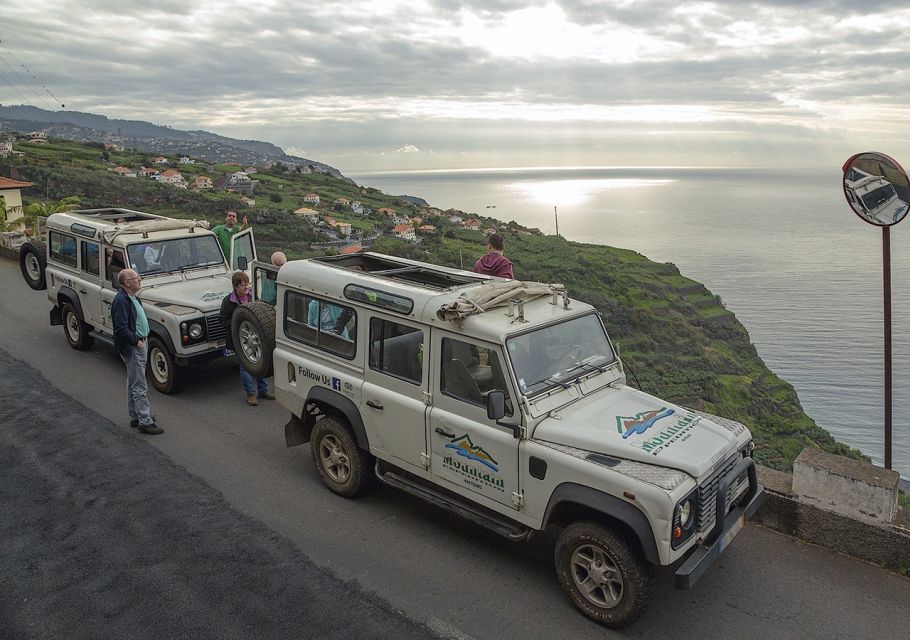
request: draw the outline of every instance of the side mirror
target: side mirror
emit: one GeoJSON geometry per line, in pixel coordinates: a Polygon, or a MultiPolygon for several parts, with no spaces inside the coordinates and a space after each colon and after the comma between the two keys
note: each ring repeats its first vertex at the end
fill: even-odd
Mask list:
{"type": "Polygon", "coordinates": [[[119,275],[120,269],[117,270],[110,270],[109,275],[109,280],[111,285],[114,290],[120,290],[119,275]]]}
{"type": "Polygon", "coordinates": [[[621,349],[620,348],[620,344],[618,343],[614,343],[613,345],[615,352],[617,358],[619,358],[621,349]]]}
{"type": "Polygon", "coordinates": [[[238,269],[242,271],[246,271],[248,267],[248,258],[245,256],[239,256],[238,259],[238,269]]]}
{"type": "Polygon", "coordinates": [[[487,407],[486,405],[488,419],[497,421],[505,416],[505,395],[503,391],[499,390],[492,390],[487,395],[487,407]]]}

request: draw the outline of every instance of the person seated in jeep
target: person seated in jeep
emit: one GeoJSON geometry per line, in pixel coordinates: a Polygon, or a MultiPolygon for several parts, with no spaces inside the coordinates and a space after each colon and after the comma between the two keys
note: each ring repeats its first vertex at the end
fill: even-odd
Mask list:
{"type": "Polygon", "coordinates": [[[319,300],[312,300],[308,307],[308,313],[307,324],[322,330],[338,334],[345,338],[349,338],[349,333],[347,325],[351,318],[350,316],[345,317],[343,310],[340,306],[324,302],[320,305],[319,300]]]}

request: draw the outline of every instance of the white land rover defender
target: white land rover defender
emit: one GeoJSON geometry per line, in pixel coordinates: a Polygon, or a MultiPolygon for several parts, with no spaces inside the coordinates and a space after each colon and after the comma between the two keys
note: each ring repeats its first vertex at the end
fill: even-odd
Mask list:
{"type": "MultiPolygon", "coordinates": [[[[113,345],[113,330],[109,308],[119,286],[116,274],[128,264],[144,279],[139,294],[150,325],[147,374],[152,386],[164,393],[173,393],[180,387],[182,367],[222,355],[225,342],[225,332],[218,318],[221,301],[231,290],[231,273],[216,236],[207,230],[208,222],[175,219],[124,209],[106,208],[53,214],[48,217],[42,239],[28,242],[20,248],[20,267],[26,282],[35,290],[47,289],[51,304],[50,321],[53,326],[62,324],[66,339],[74,349],[87,350],[96,338],[113,345]]],[[[245,230],[232,237],[231,264],[239,264],[240,258],[255,259],[255,247],[251,230],[245,230]]]]}
{"type": "MultiPolygon", "coordinates": [[[[570,299],[563,286],[509,281],[373,253],[289,262],[278,270],[275,307],[256,301],[239,307],[232,324],[234,342],[246,368],[256,376],[273,372],[278,399],[293,415],[284,430],[288,447],[311,441],[312,461],[329,490],[346,497],[355,496],[372,476],[517,541],[552,526],[560,530],[554,560],[559,581],[575,605],[590,618],[611,627],[624,627],[644,613],[653,590],[654,566],[682,562],[676,573],[676,586],[689,589],[731,541],[764,498],[757,482],[750,431],[740,423],[677,406],[627,386],[623,366],[594,307],[570,299]]],[[[257,294],[276,270],[253,263],[257,294]]]]}

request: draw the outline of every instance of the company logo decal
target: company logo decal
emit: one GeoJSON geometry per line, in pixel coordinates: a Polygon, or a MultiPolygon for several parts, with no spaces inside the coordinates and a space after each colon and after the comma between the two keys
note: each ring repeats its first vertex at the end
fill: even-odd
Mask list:
{"type": "Polygon", "coordinates": [[[495,472],[499,471],[497,462],[481,447],[474,445],[469,436],[466,434],[454,439],[444,446],[445,448],[454,450],[458,455],[481,463],[495,472]]]}
{"type": "Polygon", "coordinates": [[[660,409],[647,411],[639,413],[632,417],[616,416],[617,429],[624,439],[634,434],[641,435],[650,428],[658,421],[674,414],[675,410],[663,407],[660,409]]]}
{"type": "Polygon", "coordinates": [[[499,467],[495,459],[480,446],[474,445],[469,436],[465,434],[450,441],[444,447],[457,453],[457,456],[447,455],[443,457],[443,467],[451,472],[458,474],[466,485],[476,490],[491,489],[504,493],[504,480],[499,474],[499,467]],[[480,463],[483,467],[473,464],[473,462],[480,463]],[[458,457],[467,458],[459,461],[458,457]]]}

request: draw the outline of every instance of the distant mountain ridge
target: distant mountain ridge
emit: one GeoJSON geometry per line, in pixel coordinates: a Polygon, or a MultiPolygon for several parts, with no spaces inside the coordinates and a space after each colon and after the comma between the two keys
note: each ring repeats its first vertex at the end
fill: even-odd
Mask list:
{"type": "Polygon", "coordinates": [[[102,115],[72,111],[50,111],[27,105],[0,106],[0,127],[4,131],[16,130],[23,133],[39,129],[44,130],[52,137],[81,142],[115,143],[145,152],[174,155],[183,154],[213,162],[236,162],[246,165],[261,165],[267,162],[280,162],[290,165],[312,165],[317,171],[337,177],[344,178],[338,169],[324,163],[288,154],[278,146],[264,141],[234,139],[202,130],[186,131],[139,120],[112,119],[102,115]]]}

